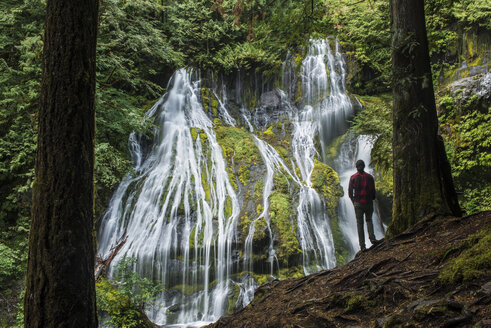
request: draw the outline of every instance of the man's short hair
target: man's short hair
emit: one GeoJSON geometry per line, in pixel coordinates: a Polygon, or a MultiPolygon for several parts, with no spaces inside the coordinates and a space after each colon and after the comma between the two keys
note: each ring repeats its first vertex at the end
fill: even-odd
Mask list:
{"type": "Polygon", "coordinates": [[[365,168],[365,164],[363,160],[358,160],[355,165],[357,169],[362,170],[365,168]]]}

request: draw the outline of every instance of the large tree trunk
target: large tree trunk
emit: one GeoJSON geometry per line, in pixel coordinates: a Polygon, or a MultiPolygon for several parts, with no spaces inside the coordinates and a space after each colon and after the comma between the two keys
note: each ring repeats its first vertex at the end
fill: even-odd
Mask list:
{"type": "Polygon", "coordinates": [[[421,217],[431,212],[457,215],[461,214],[442,140],[438,134],[438,127],[425,24],[424,0],[391,0],[393,80],[393,134],[394,180],[393,222],[389,228],[389,235],[401,232],[414,223],[421,217]]]}
{"type": "Polygon", "coordinates": [[[93,210],[94,131],[95,127],[95,60],[98,0],[47,0],[43,71],[35,183],[33,189],[33,201],[25,300],[25,327],[97,327],[94,275],[93,210]]]}

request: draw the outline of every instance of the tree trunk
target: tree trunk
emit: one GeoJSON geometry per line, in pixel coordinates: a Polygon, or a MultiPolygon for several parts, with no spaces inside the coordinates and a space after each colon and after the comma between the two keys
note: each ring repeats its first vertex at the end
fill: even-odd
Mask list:
{"type": "Polygon", "coordinates": [[[393,222],[389,228],[389,234],[393,235],[401,232],[413,224],[421,217],[431,212],[446,214],[461,215],[442,139],[438,134],[438,125],[432,80],[426,31],[423,0],[391,0],[392,33],[393,89],[393,134],[394,180],[393,222]]]}
{"type": "Polygon", "coordinates": [[[94,141],[95,125],[95,64],[98,0],[48,0],[44,42],[43,75],[41,88],[36,175],[33,191],[32,220],[30,234],[28,267],[25,300],[25,327],[97,327],[94,274],[93,203],[94,141]]]}

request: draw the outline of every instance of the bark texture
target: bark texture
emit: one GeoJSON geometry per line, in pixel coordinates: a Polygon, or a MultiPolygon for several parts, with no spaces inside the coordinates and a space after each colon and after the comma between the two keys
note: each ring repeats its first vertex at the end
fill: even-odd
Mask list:
{"type": "Polygon", "coordinates": [[[460,209],[442,139],[438,134],[438,125],[425,24],[424,7],[424,0],[391,0],[393,79],[393,127],[394,187],[393,221],[389,229],[389,234],[397,234],[413,224],[420,218],[431,212],[461,216],[460,209]]]}
{"type": "Polygon", "coordinates": [[[35,183],[33,189],[33,201],[25,300],[25,327],[97,327],[94,275],[93,202],[94,141],[95,125],[95,60],[98,0],[48,0],[44,43],[43,71],[35,183]]]}

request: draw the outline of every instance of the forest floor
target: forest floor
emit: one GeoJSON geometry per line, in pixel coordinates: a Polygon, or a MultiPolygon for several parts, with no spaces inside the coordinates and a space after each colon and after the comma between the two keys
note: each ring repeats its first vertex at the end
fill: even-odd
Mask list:
{"type": "Polygon", "coordinates": [[[300,278],[269,282],[258,288],[251,304],[229,316],[224,317],[208,327],[241,327],[245,328],[276,327],[304,328],[327,327],[491,327],[491,241],[491,212],[487,211],[461,218],[453,217],[429,216],[420,221],[413,227],[390,240],[383,240],[364,252],[358,253],[354,259],[346,265],[300,278]]]}

